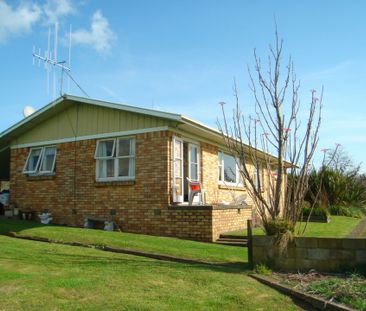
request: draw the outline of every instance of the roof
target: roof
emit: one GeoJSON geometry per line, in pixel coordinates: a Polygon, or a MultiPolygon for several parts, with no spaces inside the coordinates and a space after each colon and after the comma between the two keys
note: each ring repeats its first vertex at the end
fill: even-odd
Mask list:
{"type": "Polygon", "coordinates": [[[124,104],[120,104],[94,99],[65,94],[27,117],[18,122],[4,131],[0,133],[0,152],[3,150],[8,148],[12,139],[26,132],[33,127],[41,122],[63,110],[67,107],[76,103],[81,103],[95,105],[101,107],[116,109],[123,111],[131,112],[165,119],[177,122],[178,124],[178,129],[206,138],[219,144],[223,144],[222,133],[218,130],[208,126],[202,123],[180,114],[165,112],[157,110],[142,108],[124,104]]]}

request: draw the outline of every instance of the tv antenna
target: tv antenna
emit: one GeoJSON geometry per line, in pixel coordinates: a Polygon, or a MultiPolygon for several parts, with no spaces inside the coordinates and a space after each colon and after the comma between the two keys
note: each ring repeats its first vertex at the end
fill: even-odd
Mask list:
{"type": "Polygon", "coordinates": [[[58,23],[56,22],[54,26],[53,39],[54,39],[53,46],[53,52],[51,49],[51,29],[49,26],[48,33],[48,40],[47,49],[42,56],[41,48],[38,48],[38,52],[36,52],[36,48],[37,47],[33,46],[33,66],[38,59],[38,65],[39,67],[41,62],[44,62],[44,69],[45,67],[47,77],[46,86],[47,95],[51,94],[50,93],[50,75],[52,72],[52,79],[53,99],[56,99],[57,69],[61,70],[60,84],[59,88],[60,96],[64,95],[63,94],[63,81],[64,73],[66,73],[68,77],[68,93],[70,90],[70,78],[72,79],[70,72],[71,72],[71,61],[72,25],[70,25],[69,34],[68,61],[67,63],[65,60],[59,61],[58,58],[58,23]]]}

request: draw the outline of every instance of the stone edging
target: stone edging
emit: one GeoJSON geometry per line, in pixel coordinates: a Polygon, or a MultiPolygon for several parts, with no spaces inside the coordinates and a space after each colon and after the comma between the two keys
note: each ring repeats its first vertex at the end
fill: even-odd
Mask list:
{"type": "Polygon", "coordinates": [[[140,251],[124,248],[119,248],[102,245],[90,244],[86,244],[79,242],[66,242],[48,239],[48,238],[28,236],[26,235],[19,235],[13,231],[8,233],[4,235],[9,237],[34,241],[58,244],[71,246],[75,246],[89,248],[101,250],[109,252],[119,253],[132,255],[150,258],[155,259],[181,263],[196,264],[211,265],[215,265],[219,266],[225,263],[217,263],[198,260],[168,255],[164,255],[155,253],[140,251]]]}
{"type": "Polygon", "coordinates": [[[310,304],[314,307],[319,310],[323,310],[346,311],[353,311],[354,309],[348,307],[343,305],[337,304],[333,302],[329,302],[321,298],[313,296],[297,290],[285,285],[283,285],[275,281],[261,275],[255,274],[249,274],[249,276],[258,281],[279,291],[285,294],[290,296],[301,300],[306,302],[310,304]]]}

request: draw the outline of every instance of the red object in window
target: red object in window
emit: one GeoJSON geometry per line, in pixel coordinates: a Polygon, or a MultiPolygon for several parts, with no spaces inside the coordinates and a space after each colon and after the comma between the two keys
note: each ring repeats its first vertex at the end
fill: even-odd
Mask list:
{"type": "Polygon", "coordinates": [[[190,186],[190,187],[192,191],[196,191],[200,190],[200,188],[199,184],[195,184],[191,183],[190,186]]]}

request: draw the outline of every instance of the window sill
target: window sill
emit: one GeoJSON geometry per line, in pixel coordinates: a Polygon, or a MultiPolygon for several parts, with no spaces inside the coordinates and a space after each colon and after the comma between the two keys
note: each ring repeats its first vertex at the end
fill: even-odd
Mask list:
{"type": "Polygon", "coordinates": [[[243,185],[231,184],[233,185],[227,184],[223,184],[219,183],[218,186],[219,189],[226,190],[244,191],[246,191],[246,189],[243,185]]]}
{"type": "Polygon", "coordinates": [[[131,186],[135,185],[135,180],[112,180],[108,181],[104,180],[105,181],[98,181],[98,180],[94,182],[95,187],[112,186],[131,186]]]}
{"type": "Polygon", "coordinates": [[[51,180],[55,178],[56,176],[56,174],[54,173],[51,173],[47,174],[25,174],[27,180],[30,181],[47,180],[51,180]]]}

